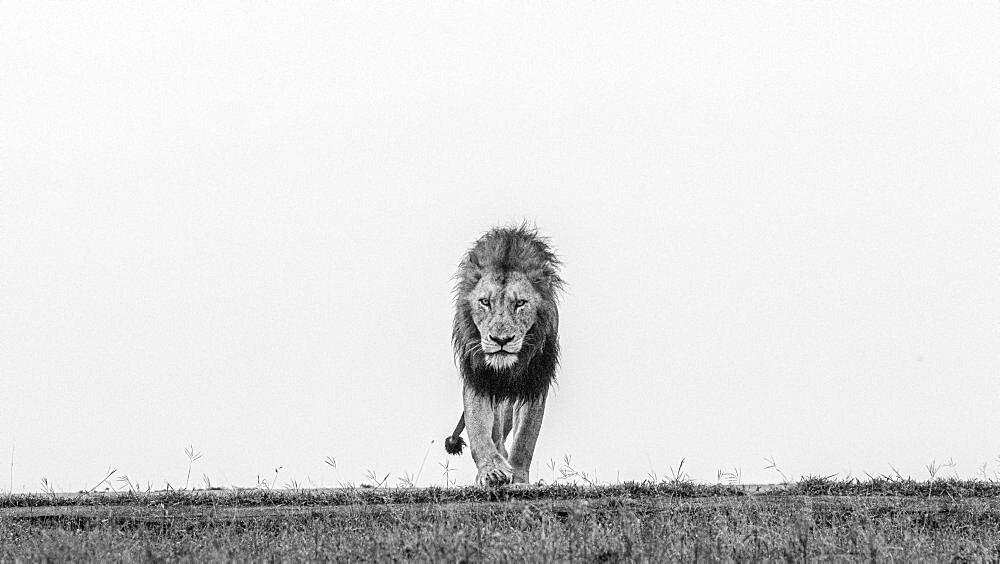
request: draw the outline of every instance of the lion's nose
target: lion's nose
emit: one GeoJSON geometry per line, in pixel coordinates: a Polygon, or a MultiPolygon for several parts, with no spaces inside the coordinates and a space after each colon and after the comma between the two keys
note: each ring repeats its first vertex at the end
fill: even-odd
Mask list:
{"type": "Polygon", "coordinates": [[[490,334],[490,339],[494,342],[501,347],[505,346],[505,345],[513,340],[513,336],[502,337],[498,337],[490,334]]]}

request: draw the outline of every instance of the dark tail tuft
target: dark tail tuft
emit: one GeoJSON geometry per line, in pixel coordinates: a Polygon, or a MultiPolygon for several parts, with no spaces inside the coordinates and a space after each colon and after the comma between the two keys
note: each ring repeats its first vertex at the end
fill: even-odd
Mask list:
{"type": "Polygon", "coordinates": [[[445,449],[449,454],[458,455],[462,454],[465,444],[465,440],[460,436],[448,436],[445,440],[445,449]]]}

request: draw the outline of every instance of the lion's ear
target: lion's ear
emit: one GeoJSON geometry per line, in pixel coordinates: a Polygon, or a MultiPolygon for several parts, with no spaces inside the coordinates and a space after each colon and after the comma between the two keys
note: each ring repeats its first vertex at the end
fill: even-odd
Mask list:
{"type": "Polygon", "coordinates": [[[528,274],[528,278],[538,289],[551,290],[551,283],[552,283],[550,274],[543,268],[537,268],[531,270],[528,274]]]}
{"type": "Polygon", "coordinates": [[[539,291],[553,299],[563,287],[563,283],[555,269],[549,266],[542,266],[528,272],[529,279],[538,291],[539,291]]]}
{"type": "Polygon", "coordinates": [[[481,267],[480,261],[478,255],[474,252],[468,252],[466,259],[466,264],[477,269],[481,267]]]}
{"type": "Polygon", "coordinates": [[[476,285],[482,277],[482,268],[479,256],[473,252],[469,252],[465,257],[460,266],[459,276],[464,280],[464,283],[468,285],[470,289],[476,285]]]}

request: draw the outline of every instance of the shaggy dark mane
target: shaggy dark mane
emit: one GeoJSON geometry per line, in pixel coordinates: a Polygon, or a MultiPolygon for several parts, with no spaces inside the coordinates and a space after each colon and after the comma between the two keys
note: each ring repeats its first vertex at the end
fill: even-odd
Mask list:
{"type": "Polygon", "coordinates": [[[565,285],[559,274],[560,262],[552,250],[547,239],[538,235],[537,229],[522,225],[498,227],[487,232],[477,240],[463,258],[456,276],[455,297],[456,308],[452,338],[455,356],[462,379],[478,394],[497,400],[534,400],[543,397],[554,380],[559,357],[557,296],[565,285]],[[525,344],[515,365],[505,370],[498,370],[487,365],[478,345],[481,339],[466,298],[486,273],[508,274],[512,272],[520,272],[526,275],[543,299],[543,305],[538,309],[535,323],[526,335],[525,344]]]}

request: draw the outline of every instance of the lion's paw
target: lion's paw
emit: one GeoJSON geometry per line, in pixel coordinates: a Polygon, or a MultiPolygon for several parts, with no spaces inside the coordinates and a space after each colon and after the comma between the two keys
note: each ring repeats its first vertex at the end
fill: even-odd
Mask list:
{"type": "Polygon", "coordinates": [[[477,485],[495,486],[499,486],[511,483],[513,477],[513,473],[510,467],[501,460],[497,460],[486,464],[479,468],[476,480],[477,485]]]}

